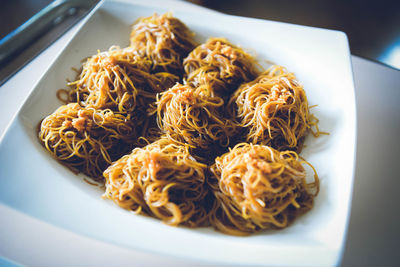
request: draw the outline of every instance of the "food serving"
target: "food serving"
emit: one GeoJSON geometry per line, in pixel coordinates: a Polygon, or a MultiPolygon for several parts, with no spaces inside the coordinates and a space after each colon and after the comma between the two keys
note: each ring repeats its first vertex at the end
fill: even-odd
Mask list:
{"type": "Polygon", "coordinates": [[[227,234],[240,235],[245,235],[265,229],[278,229],[286,227],[299,215],[311,209],[314,197],[319,193],[319,180],[316,173],[312,182],[306,182],[306,172],[302,164],[310,164],[300,159],[297,153],[293,151],[278,151],[268,146],[240,143],[227,153],[215,159],[215,164],[210,167],[213,175],[208,181],[216,198],[217,207],[211,215],[211,223],[219,230],[227,234]]]}
{"type": "Polygon", "coordinates": [[[60,89],[56,95],[65,104],[40,122],[39,141],[58,161],[77,172],[81,172],[100,183],[105,191],[104,198],[110,199],[123,208],[136,213],[157,218],[170,225],[194,227],[211,226],[223,233],[234,235],[246,235],[269,229],[281,229],[290,225],[297,217],[311,209],[319,190],[319,179],[312,165],[298,155],[309,131],[318,137],[317,119],[311,114],[305,90],[294,74],[276,64],[265,70],[252,55],[239,46],[230,43],[227,39],[213,37],[200,44],[194,40],[194,33],[181,21],[170,13],[139,19],[132,27],[128,47],[112,46],[108,51],[100,52],[85,60],[74,81],[68,83],[69,89],[60,89]],[[311,174],[303,166],[311,166],[311,174]]]}
{"type": "Polygon", "coordinates": [[[208,223],[207,212],[204,204],[208,189],[205,185],[206,181],[205,175],[206,165],[196,161],[190,154],[188,146],[181,145],[174,142],[168,138],[160,138],[160,139],[142,148],[136,148],[129,154],[114,162],[104,173],[106,188],[104,196],[115,201],[120,206],[136,212],[154,216],[171,225],[177,225],[182,224],[194,227],[203,225],[208,223]]]}
{"type": "Polygon", "coordinates": [[[300,151],[302,140],[311,129],[316,128],[316,131],[312,132],[316,136],[320,134],[317,123],[317,119],[310,113],[307,99],[305,91],[303,87],[297,80],[294,74],[287,71],[284,67],[280,66],[274,65],[262,73],[254,80],[248,83],[244,83],[234,92],[229,101],[230,110],[239,125],[246,129],[245,140],[250,143],[268,145],[280,150],[290,149],[300,151]]]}

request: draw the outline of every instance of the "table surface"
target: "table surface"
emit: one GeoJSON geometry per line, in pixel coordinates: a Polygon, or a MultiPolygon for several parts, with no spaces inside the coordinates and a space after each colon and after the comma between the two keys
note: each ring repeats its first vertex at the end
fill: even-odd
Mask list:
{"type": "MultiPolygon", "coordinates": [[[[393,266],[397,264],[398,244],[400,240],[400,214],[397,205],[397,191],[400,186],[400,176],[397,170],[399,159],[397,153],[400,149],[400,106],[397,101],[400,97],[400,72],[353,55],[352,59],[356,93],[357,117],[357,155],[351,215],[347,236],[347,240],[341,266],[393,266]]],[[[212,263],[190,263],[188,259],[174,258],[167,255],[156,255],[141,251],[134,251],[78,235],[28,216],[0,203],[0,265],[16,263],[29,266],[102,265],[122,266],[133,263],[141,265],[154,266],[160,265],[175,266],[214,266],[212,263]]],[[[27,65],[6,83],[0,87],[0,137],[4,134],[8,125],[26,97],[57,54],[66,46],[78,28],[79,24],[70,30],[27,65]]]]}

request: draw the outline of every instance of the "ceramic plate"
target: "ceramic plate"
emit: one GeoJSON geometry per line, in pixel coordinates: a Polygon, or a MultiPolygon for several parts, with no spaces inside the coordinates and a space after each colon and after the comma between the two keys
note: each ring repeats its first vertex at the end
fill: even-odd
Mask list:
{"type": "Polygon", "coordinates": [[[107,1],[100,3],[62,53],[57,57],[30,94],[3,137],[0,146],[0,202],[44,221],[80,234],[129,248],[217,263],[278,266],[283,265],[334,265],[339,262],[342,254],[350,208],[355,156],[355,99],[349,49],[346,36],[341,32],[282,23],[227,15],[205,9],[185,2],[155,0],[137,1],[107,1]],[[239,45],[254,55],[262,62],[270,61],[282,65],[295,74],[304,86],[311,105],[319,105],[311,110],[320,120],[320,129],[331,134],[317,138],[308,136],[302,155],[315,166],[321,181],[321,190],[311,211],[297,219],[290,227],[282,230],[266,231],[246,237],[235,237],[222,234],[210,228],[194,229],[168,226],[155,219],[136,215],[120,208],[110,201],[101,198],[102,190],[83,182],[83,175],[77,176],[53,159],[40,144],[37,138],[36,127],[41,120],[62,104],[56,98],[56,90],[66,87],[66,79],[74,79],[75,74],[71,67],[79,68],[82,59],[97,53],[97,50],[107,50],[111,45],[128,46],[130,27],[140,16],[149,16],[156,12],[160,14],[170,11],[196,33],[196,41],[203,42],[209,37],[226,37],[234,44],[239,45]]]}

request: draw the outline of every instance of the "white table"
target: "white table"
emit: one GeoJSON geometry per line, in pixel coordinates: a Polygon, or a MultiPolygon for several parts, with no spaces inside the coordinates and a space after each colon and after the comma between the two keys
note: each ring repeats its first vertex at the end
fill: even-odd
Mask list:
{"type": "MultiPolygon", "coordinates": [[[[398,244],[400,240],[400,209],[398,205],[398,190],[400,186],[400,174],[397,170],[400,166],[400,141],[400,72],[353,55],[352,60],[356,88],[358,131],[357,158],[352,209],[346,248],[343,258],[342,266],[394,266],[398,264],[398,244]]],[[[194,263],[186,259],[179,259],[164,255],[156,255],[143,251],[134,251],[78,235],[36,219],[0,204],[0,265],[16,263],[32,266],[101,266],[105,265],[118,266],[134,265],[139,266],[212,266],[212,263],[194,263]]],[[[4,134],[7,126],[35,84],[59,52],[64,48],[78,28],[79,24],[70,30],[20,71],[0,88],[0,136],[4,134]]]]}

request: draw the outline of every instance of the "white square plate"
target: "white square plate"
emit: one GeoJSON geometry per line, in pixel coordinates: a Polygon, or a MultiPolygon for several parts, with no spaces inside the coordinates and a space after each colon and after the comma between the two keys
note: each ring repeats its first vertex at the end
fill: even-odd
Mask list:
{"type": "Polygon", "coordinates": [[[10,125],[0,144],[0,202],[39,219],[77,233],[126,247],[217,263],[279,266],[284,265],[329,266],[338,264],[342,255],[350,208],[355,156],[355,99],[349,49],[346,36],[342,32],[226,15],[180,1],[135,0],[131,1],[106,1],[97,6],[80,30],[39,81],[10,125]],[[149,16],[156,12],[160,14],[170,10],[194,32],[199,43],[210,37],[223,37],[255,54],[259,60],[268,60],[284,66],[295,74],[304,85],[310,105],[319,104],[312,112],[320,119],[320,128],[331,135],[317,138],[309,136],[301,155],[315,166],[321,181],[321,191],[316,199],[314,208],[285,229],[262,232],[248,237],[235,237],[222,234],[210,228],[200,229],[191,229],[180,227],[170,227],[155,219],[135,215],[114,205],[111,201],[101,199],[101,190],[82,181],[82,176],[77,176],[53,159],[38,142],[36,130],[38,123],[61,104],[56,97],[56,90],[66,87],[66,78],[74,79],[73,67],[79,68],[82,59],[114,45],[127,46],[129,41],[130,26],[139,16],[149,16]]]}

